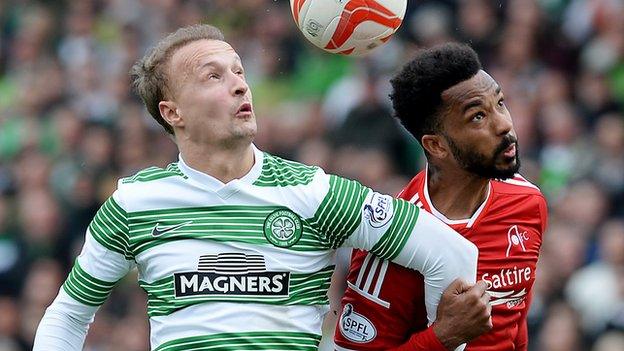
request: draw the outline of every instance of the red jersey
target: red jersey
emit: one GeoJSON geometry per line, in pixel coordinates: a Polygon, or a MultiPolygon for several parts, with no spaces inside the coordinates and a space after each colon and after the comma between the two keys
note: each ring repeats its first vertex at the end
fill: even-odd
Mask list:
{"type": "MultiPolygon", "coordinates": [[[[432,213],[477,246],[479,250],[477,279],[486,281],[491,298],[493,330],[470,342],[465,349],[471,351],[498,351],[527,350],[526,316],[528,311],[530,293],[534,282],[536,265],[547,220],[546,201],[538,188],[519,175],[504,181],[490,180],[486,199],[471,218],[463,220],[450,220],[433,208],[428,194],[426,170],[416,175],[399,196],[432,213]]],[[[342,302],[343,309],[335,331],[336,350],[445,350],[427,323],[424,301],[423,276],[417,272],[378,258],[364,251],[354,250],[348,277],[348,287],[342,302]]]]}

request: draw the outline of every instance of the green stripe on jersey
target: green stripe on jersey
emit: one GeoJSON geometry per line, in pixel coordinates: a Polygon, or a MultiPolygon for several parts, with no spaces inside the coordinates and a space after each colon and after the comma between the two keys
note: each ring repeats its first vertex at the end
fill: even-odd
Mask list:
{"type": "Polygon", "coordinates": [[[122,183],[126,184],[130,183],[141,182],[147,182],[170,177],[175,176],[180,176],[186,179],[187,177],[180,171],[177,163],[173,163],[168,165],[166,169],[164,169],[157,167],[150,167],[145,169],[138,172],[133,176],[122,179],[122,183]]]}
{"type": "Polygon", "coordinates": [[[256,186],[269,187],[278,187],[302,185],[307,185],[313,180],[318,168],[318,167],[304,165],[296,162],[290,161],[265,153],[264,154],[264,159],[261,173],[257,180],[252,184],[256,186]]]}
{"type": "Polygon", "coordinates": [[[193,305],[212,301],[242,303],[259,303],[275,305],[327,305],[329,302],[326,294],[329,288],[332,274],[335,266],[331,265],[313,273],[291,273],[290,278],[288,296],[234,296],[230,294],[212,295],[202,295],[189,297],[175,298],[174,276],[169,276],[151,283],[139,280],[139,285],[148,293],[148,313],[149,317],[168,315],[180,309],[193,305]]]}
{"type": "Polygon", "coordinates": [[[324,233],[327,246],[333,248],[338,248],[352,234],[359,225],[361,221],[361,212],[363,203],[370,189],[361,185],[357,181],[350,180],[333,175],[330,175],[330,188],[327,194],[319,206],[313,218],[309,220],[310,224],[317,229],[320,233],[324,233]]]}
{"type": "Polygon", "coordinates": [[[370,251],[379,257],[390,260],[394,259],[404,246],[416,223],[419,213],[419,208],[416,206],[401,199],[393,199],[394,212],[394,216],[392,224],[386,232],[370,251]]]}
{"type": "Polygon", "coordinates": [[[126,259],[131,260],[133,257],[129,249],[129,245],[127,215],[126,211],[118,205],[111,196],[101,207],[92,221],[89,226],[89,231],[96,241],[109,250],[122,254],[126,259]]]}
{"type": "MultiPolygon", "coordinates": [[[[266,238],[263,231],[264,221],[271,212],[286,207],[280,206],[212,206],[208,207],[194,207],[154,210],[128,213],[130,249],[135,256],[149,249],[171,241],[192,239],[207,240],[222,242],[236,242],[260,245],[272,245],[266,238]],[[155,237],[153,231],[156,226],[162,230],[167,228],[180,227],[155,237]]],[[[307,221],[302,219],[303,231],[301,239],[288,250],[303,251],[328,250],[328,246],[323,244],[320,234],[307,221]]]]}
{"type": "Polygon", "coordinates": [[[67,279],[63,285],[63,289],[74,299],[84,304],[92,306],[99,306],[104,302],[110,293],[116,282],[109,282],[95,278],[85,271],[81,267],[77,259],[67,279]]]}
{"type": "Polygon", "coordinates": [[[230,333],[222,333],[204,336],[198,336],[182,338],[166,342],[157,347],[154,351],[201,351],[205,350],[216,351],[268,350],[316,351],[320,342],[321,336],[316,334],[297,332],[252,332],[230,333]]]}

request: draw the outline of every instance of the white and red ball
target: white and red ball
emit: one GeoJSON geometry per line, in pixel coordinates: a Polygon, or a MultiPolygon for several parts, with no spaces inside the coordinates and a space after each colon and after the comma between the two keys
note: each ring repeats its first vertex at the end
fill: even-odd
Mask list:
{"type": "Polygon", "coordinates": [[[296,24],[307,39],[318,47],[329,52],[347,55],[364,55],[389,40],[399,27],[404,17],[407,6],[407,0],[290,0],[292,13],[296,24]]]}

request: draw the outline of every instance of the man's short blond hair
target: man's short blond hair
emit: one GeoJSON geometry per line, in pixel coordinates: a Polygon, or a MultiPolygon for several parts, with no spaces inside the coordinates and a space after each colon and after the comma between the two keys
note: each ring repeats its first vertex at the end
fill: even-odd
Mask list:
{"type": "Polygon", "coordinates": [[[144,102],[147,109],[151,115],[168,133],[173,134],[173,128],[164,119],[161,115],[159,109],[159,102],[171,97],[171,89],[169,77],[167,75],[167,67],[171,57],[177,49],[191,42],[204,39],[224,41],[224,37],[221,31],[217,28],[213,26],[205,24],[199,24],[181,28],[170,34],[155,45],[146,55],[133,65],[130,72],[135,90],[144,102]]]}

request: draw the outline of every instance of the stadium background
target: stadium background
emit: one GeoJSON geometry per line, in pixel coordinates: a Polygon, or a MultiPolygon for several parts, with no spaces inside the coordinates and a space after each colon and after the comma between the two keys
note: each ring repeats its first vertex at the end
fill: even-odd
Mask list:
{"type": "MultiPolygon", "coordinates": [[[[254,95],[254,104],[259,123],[258,146],[274,154],[321,166],[328,171],[357,179],[381,192],[396,193],[423,164],[419,148],[390,117],[387,79],[419,47],[451,40],[468,41],[477,50],[487,70],[501,83],[518,132],[524,175],[539,185],[549,200],[550,224],[544,240],[530,316],[531,351],[624,350],[624,51],[624,0],[605,0],[409,1],[408,14],[398,34],[384,47],[363,60],[326,54],[307,43],[296,29],[286,0],[215,0],[193,1],[159,0],[88,0],[64,1],[0,0],[0,5],[0,351],[29,350],[39,319],[56,293],[82,243],[84,230],[101,202],[113,191],[117,179],[154,164],[162,167],[177,157],[175,146],[149,117],[131,90],[127,70],[157,39],[180,26],[200,22],[217,24],[242,57],[254,95]]],[[[132,274],[119,284],[98,314],[86,341],[86,350],[148,350],[145,297],[132,274]]],[[[332,296],[339,296],[342,285],[332,287],[332,296]]]]}

